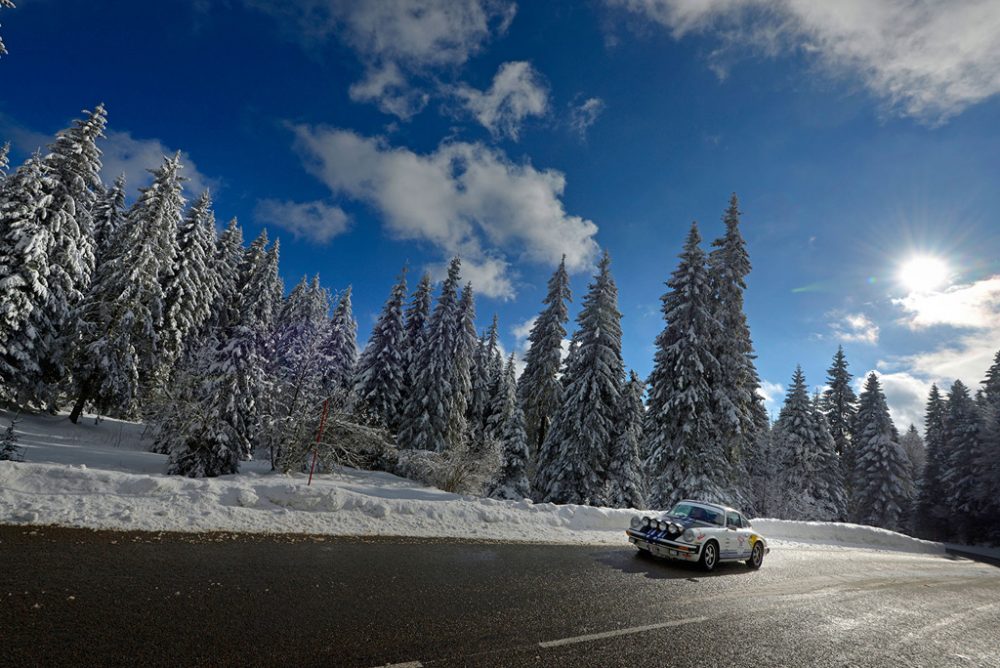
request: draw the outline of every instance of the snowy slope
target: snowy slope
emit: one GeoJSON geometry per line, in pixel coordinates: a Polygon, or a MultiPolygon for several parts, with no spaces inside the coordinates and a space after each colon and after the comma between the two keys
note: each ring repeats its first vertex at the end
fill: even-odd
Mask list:
{"type": "MultiPolygon", "coordinates": [[[[166,457],[147,452],[142,425],[112,420],[95,425],[92,416],[74,426],[63,416],[25,416],[19,426],[19,440],[24,449],[24,462],[0,462],[0,522],[116,529],[313,533],[335,535],[391,535],[426,537],[466,537],[495,540],[606,544],[626,544],[624,529],[636,511],[580,506],[503,501],[451,494],[384,473],[344,469],[333,474],[317,476],[309,487],[306,476],[270,473],[266,462],[247,462],[239,475],[207,479],[192,479],[165,475],[166,457]]],[[[753,523],[777,547],[816,544],[941,553],[944,547],[872,527],[759,519],[753,523]]],[[[0,416],[0,427],[6,426],[6,414],[0,416]]]]}

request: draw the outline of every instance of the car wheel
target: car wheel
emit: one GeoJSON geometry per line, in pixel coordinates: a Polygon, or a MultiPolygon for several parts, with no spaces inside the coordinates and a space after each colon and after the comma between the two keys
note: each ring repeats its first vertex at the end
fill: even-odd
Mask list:
{"type": "Polygon", "coordinates": [[[763,544],[759,541],[757,541],[754,546],[750,557],[746,562],[747,566],[751,569],[755,570],[760,568],[762,564],[764,556],[764,549],[763,544]]]}
{"type": "Polygon", "coordinates": [[[699,563],[702,569],[707,572],[713,571],[717,565],[719,556],[717,543],[713,541],[709,541],[703,547],[699,563]]]}

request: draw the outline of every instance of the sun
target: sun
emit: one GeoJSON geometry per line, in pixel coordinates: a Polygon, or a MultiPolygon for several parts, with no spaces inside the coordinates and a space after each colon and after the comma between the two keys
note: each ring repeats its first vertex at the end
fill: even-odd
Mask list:
{"type": "Polygon", "coordinates": [[[897,276],[899,282],[911,292],[922,293],[930,292],[945,285],[949,279],[950,271],[947,263],[942,258],[926,255],[919,255],[911,257],[901,264],[897,276]]]}

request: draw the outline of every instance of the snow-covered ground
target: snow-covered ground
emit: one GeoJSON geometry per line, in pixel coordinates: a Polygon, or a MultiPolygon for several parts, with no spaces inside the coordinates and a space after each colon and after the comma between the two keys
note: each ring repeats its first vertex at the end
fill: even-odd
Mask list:
{"type": "MultiPolygon", "coordinates": [[[[475,538],[535,542],[625,544],[624,529],[636,511],[580,506],[501,501],[451,494],[384,473],[348,469],[316,476],[309,487],[306,475],[271,473],[266,461],[244,463],[241,474],[210,479],[193,479],[165,475],[166,456],[149,453],[143,425],[107,419],[96,425],[92,415],[73,426],[65,416],[23,415],[18,426],[19,443],[24,449],[24,462],[0,462],[0,523],[47,524],[90,528],[177,531],[220,531],[475,538]]],[[[943,553],[944,546],[880,529],[854,525],[758,519],[753,523],[776,547],[816,545],[943,553]]],[[[6,427],[8,414],[0,412],[0,428],[6,427]]]]}

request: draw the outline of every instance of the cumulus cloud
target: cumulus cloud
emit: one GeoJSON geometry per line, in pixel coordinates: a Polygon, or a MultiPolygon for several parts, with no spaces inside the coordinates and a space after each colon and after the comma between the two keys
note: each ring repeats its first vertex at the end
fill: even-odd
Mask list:
{"type": "Polygon", "coordinates": [[[572,107],[570,114],[570,128],[582,138],[585,138],[588,130],[596,121],[605,108],[605,103],[601,98],[591,97],[578,106],[572,107]]]}
{"type": "Polygon", "coordinates": [[[528,163],[513,163],[503,152],[477,143],[445,142],[431,153],[423,154],[390,145],[381,138],[366,137],[349,130],[295,126],[296,145],[306,161],[307,168],[337,194],[370,204],[382,217],[386,230],[396,239],[426,241],[440,248],[444,257],[458,254],[470,265],[469,272],[479,271],[479,293],[508,298],[515,294],[509,275],[508,257],[556,266],[565,253],[568,270],[580,271],[590,267],[599,247],[594,239],[598,227],[593,222],[566,212],[561,198],[567,183],[563,174],[554,170],[540,170],[528,163]]]}
{"type": "Polygon", "coordinates": [[[536,315],[513,327],[512,332],[520,347],[527,341],[532,328],[538,319],[538,315],[536,315]]]}
{"type": "Polygon", "coordinates": [[[505,33],[516,12],[516,4],[505,0],[243,0],[247,5],[283,19],[297,38],[308,44],[336,36],[353,49],[369,69],[365,79],[351,87],[352,100],[376,103],[382,111],[407,119],[423,107],[418,102],[424,94],[414,89],[404,76],[392,77],[393,70],[405,69],[412,73],[424,73],[439,68],[462,65],[494,36],[505,33]]]}
{"type": "MultiPolygon", "coordinates": [[[[475,293],[479,295],[507,300],[512,299],[516,293],[509,272],[509,264],[503,259],[492,257],[478,259],[467,256],[462,256],[462,269],[461,274],[463,283],[467,282],[471,284],[475,293]]],[[[448,262],[431,263],[427,268],[433,279],[437,281],[443,280],[447,274],[448,262]]]]}
{"type": "Polygon", "coordinates": [[[940,325],[963,328],[982,329],[1000,329],[1000,276],[995,276],[969,284],[953,286],[942,291],[928,292],[915,292],[893,301],[907,313],[904,322],[912,329],[922,329],[933,326],[940,325]]]}
{"type": "Polygon", "coordinates": [[[454,88],[453,93],[470,113],[495,137],[505,136],[517,141],[522,123],[529,116],[543,117],[548,111],[548,89],[541,76],[527,61],[516,61],[501,64],[488,90],[481,91],[464,84],[454,88]]]}
{"type": "Polygon", "coordinates": [[[992,0],[956,0],[948,3],[935,0],[839,0],[832,2],[800,0],[604,0],[611,6],[623,8],[667,27],[676,39],[694,32],[715,34],[723,43],[713,54],[713,66],[719,73],[725,73],[725,58],[744,45],[771,55],[792,49],[810,54],[833,75],[858,77],[871,91],[900,113],[936,122],[944,120],[1000,91],[1000,4],[992,0]]]}
{"type": "Polygon", "coordinates": [[[832,313],[838,319],[830,323],[831,332],[834,339],[846,343],[863,343],[873,345],[877,343],[879,338],[880,328],[873,320],[863,313],[832,313]]]}
{"type": "Polygon", "coordinates": [[[341,208],[321,201],[299,203],[267,199],[258,202],[255,212],[255,217],[259,222],[288,230],[297,238],[305,238],[321,244],[329,243],[333,238],[347,231],[350,226],[350,218],[341,208]]]}
{"type": "Polygon", "coordinates": [[[769,413],[777,414],[780,409],[785,393],[785,387],[780,383],[772,382],[762,378],[761,384],[757,389],[757,394],[764,400],[765,406],[769,413]]]}

